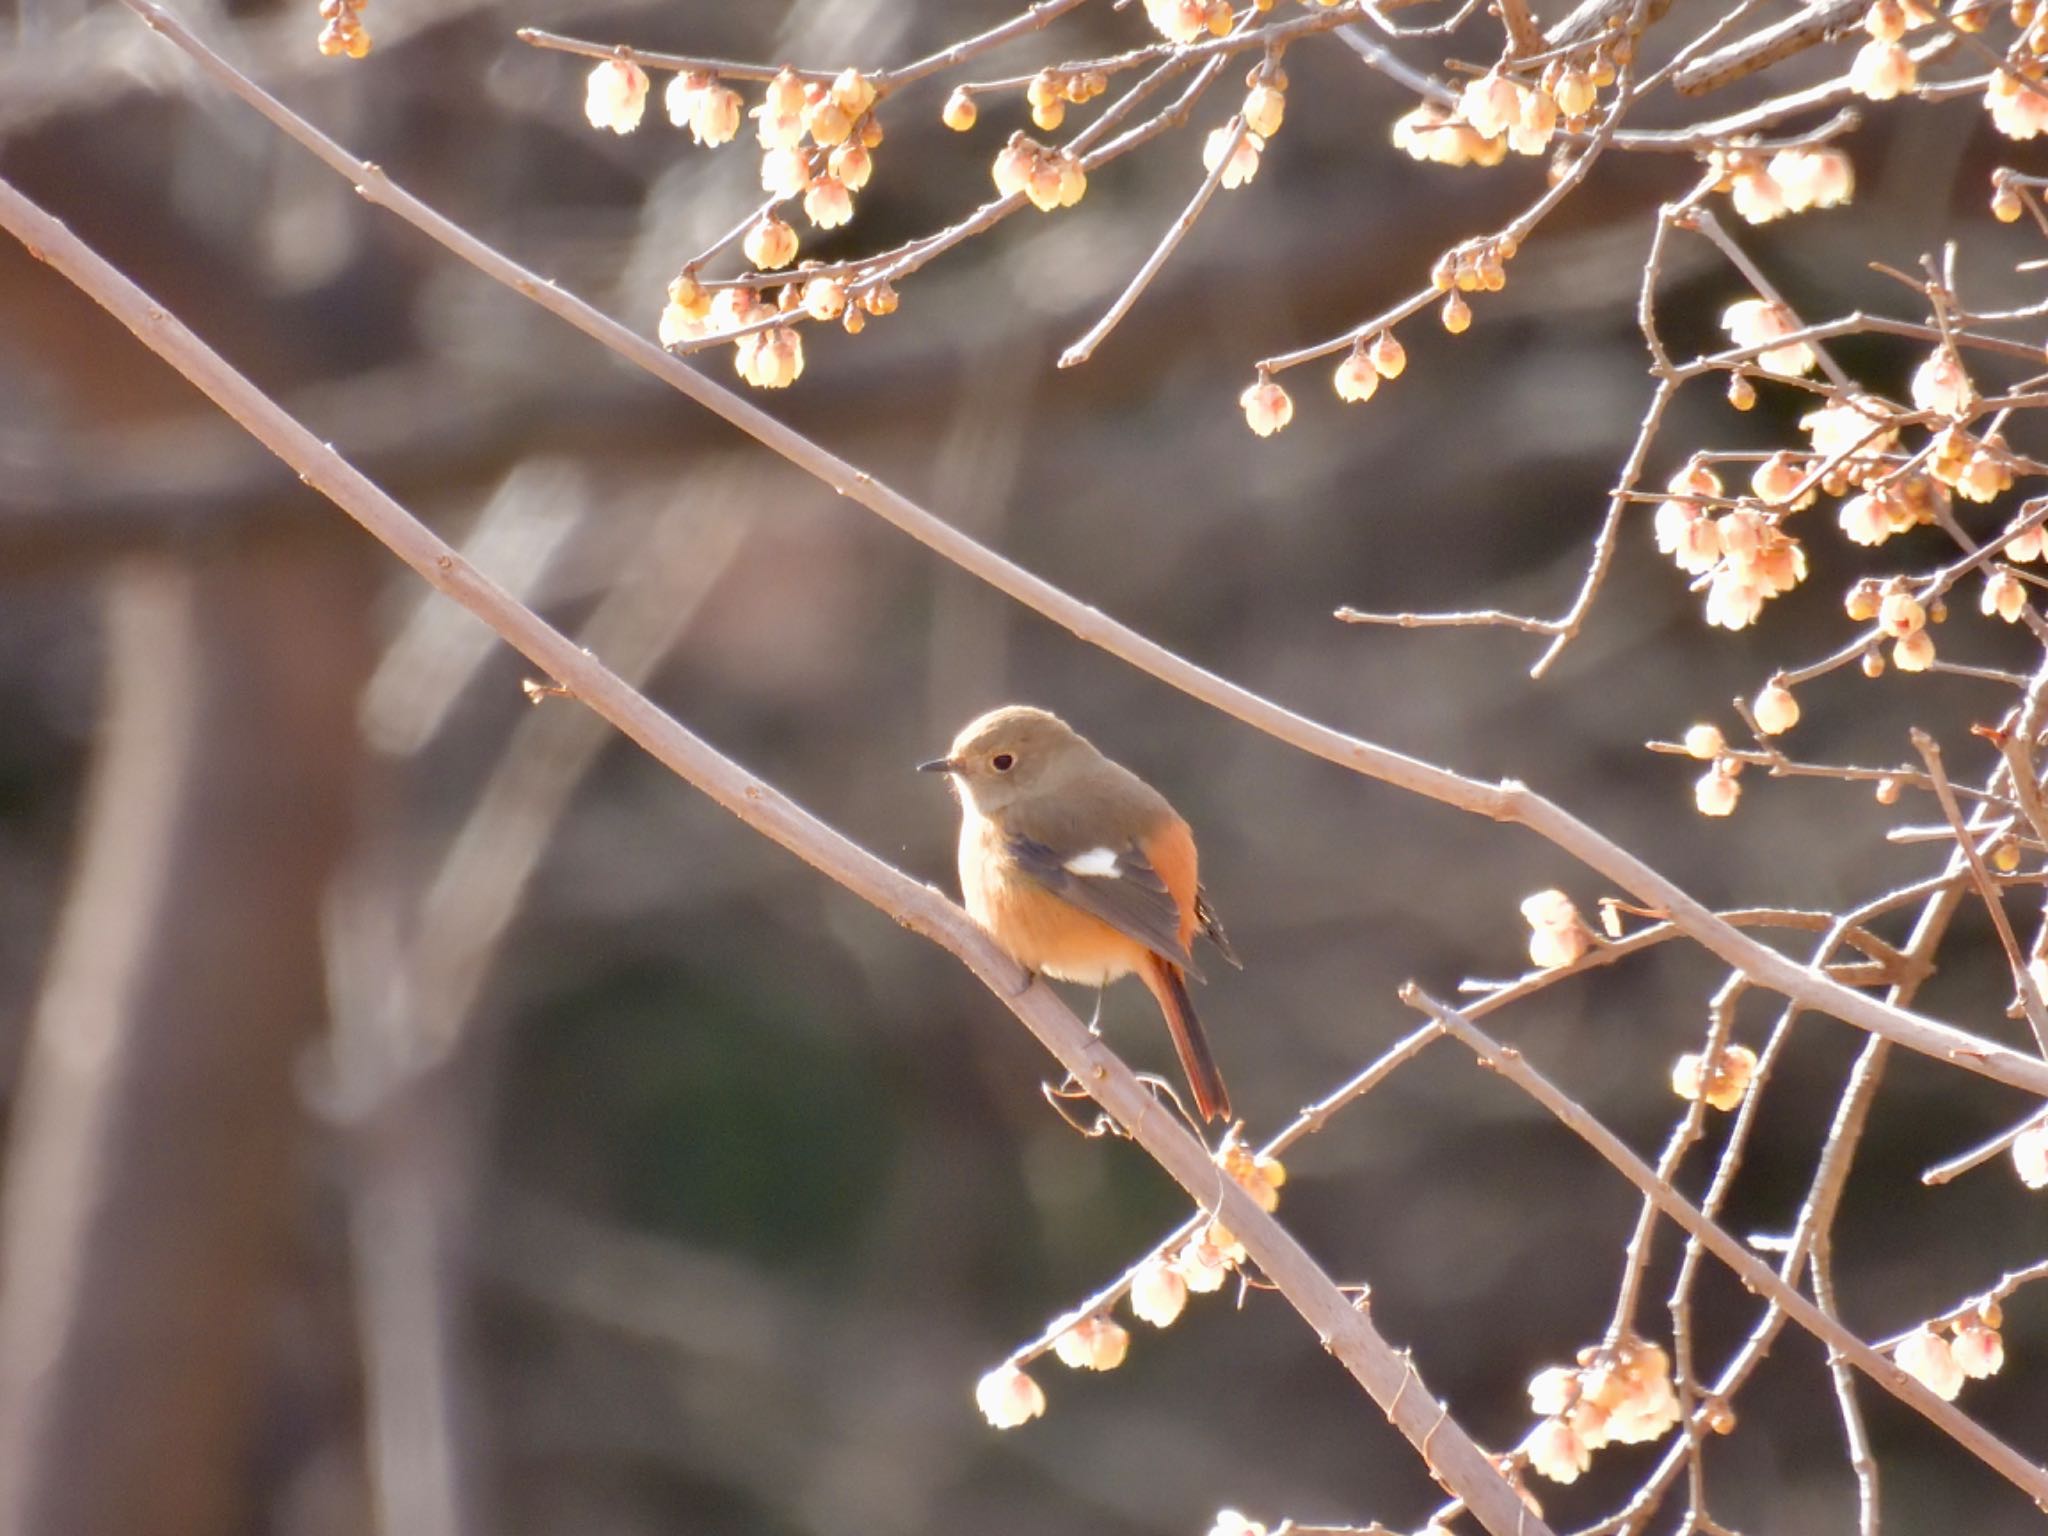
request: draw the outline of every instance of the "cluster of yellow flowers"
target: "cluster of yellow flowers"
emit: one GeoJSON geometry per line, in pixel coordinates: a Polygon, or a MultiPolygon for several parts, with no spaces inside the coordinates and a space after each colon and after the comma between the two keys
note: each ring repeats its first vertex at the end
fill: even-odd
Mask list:
{"type": "Polygon", "coordinates": [[[1848,156],[1839,150],[1806,147],[1784,149],[1766,156],[1763,152],[1745,149],[1715,150],[1709,157],[1710,167],[1718,174],[1717,190],[1727,193],[1736,212],[1749,223],[1760,224],[1813,208],[1831,208],[1850,201],[1854,191],[1854,171],[1848,156]]]}
{"type": "Polygon", "coordinates": [[[1447,165],[1498,166],[1510,152],[1530,156],[1543,154],[1560,128],[1581,131],[1588,127],[1599,89],[1612,84],[1629,44],[1617,36],[1585,60],[1553,59],[1533,86],[1497,67],[1465,84],[1453,108],[1424,101],[1395,121],[1392,141],[1414,159],[1447,165]]]}
{"type": "MultiPolygon", "coordinates": [[[[1171,1253],[1156,1253],[1133,1270],[1126,1294],[1133,1316],[1157,1328],[1169,1327],[1184,1311],[1190,1294],[1216,1292],[1247,1258],[1245,1248],[1219,1223],[1211,1221],[1171,1253]]],[[[976,1401],[985,1418],[996,1428],[1013,1428],[1041,1415],[1046,1409],[1046,1393],[1014,1357],[982,1376],[976,1387],[976,1401]]],[[[1069,1322],[1053,1340],[1052,1353],[1069,1368],[1102,1371],[1121,1366],[1129,1347],[1129,1332],[1104,1312],[1095,1312],[1069,1322]]],[[[1233,1135],[1216,1155],[1220,1167],[1267,1213],[1276,1210],[1287,1172],[1280,1160],[1238,1144],[1233,1135]]]]}
{"type": "Polygon", "coordinates": [[[1779,513],[1764,506],[1739,505],[1716,514],[1710,505],[1726,500],[1720,476],[1702,458],[1695,458],[1669,482],[1670,497],[1658,505],[1653,524],[1657,544],[1685,573],[1705,578],[1707,623],[1736,631],[1756,621],[1766,600],[1792,590],[1809,573],[1803,546],[1779,527],[1779,513]]]}
{"type": "Polygon", "coordinates": [[[323,25],[317,39],[317,50],[326,57],[346,57],[359,60],[366,57],[371,50],[372,40],[360,17],[369,0],[321,0],[318,9],[323,25]]]}
{"type": "MultiPolygon", "coordinates": [[[[1711,765],[1695,785],[1695,801],[1700,814],[1719,818],[1732,815],[1739,802],[1743,760],[1730,752],[1721,730],[1709,722],[1689,726],[1682,743],[1688,755],[1711,765]]],[[[1773,677],[1751,703],[1750,718],[1763,735],[1778,735],[1795,727],[1802,713],[1796,698],[1782,679],[1773,677]]],[[[1695,1098],[1699,1095],[1673,1081],[1682,1097],[1695,1098]]]]}
{"type": "Polygon", "coordinates": [[[1179,45],[1195,42],[1206,36],[1226,37],[1235,26],[1235,15],[1230,0],[1143,0],[1147,18],[1156,30],[1169,41],[1179,45]]]}
{"type": "MultiPolygon", "coordinates": [[[[1706,622],[1737,630],[1755,622],[1765,602],[1805,580],[1808,560],[1800,542],[1783,532],[1784,519],[1810,506],[1818,493],[1841,498],[1836,523],[1849,542],[1871,548],[1918,527],[1945,522],[1954,498],[1989,503],[2012,487],[2012,456],[1999,432],[1975,434],[1965,425],[1981,410],[1981,396],[1955,348],[1944,340],[1920,362],[1910,380],[1911,418],[1898,406],[1866,394],[1838,394],[1800,419],[1811,454],[1779,450],[1753,472],[1750,495],[1730,501],[1706,456],[1697,456],[1674,478],[1653,519],[1657,544],[1684,573],[1703,579],[1706,622]],[[1930,435],[1923,449],[1907,458],[1900,446],[1902,431],[1924,424],[1930,435]]],[[[1890,664],[1907,671],[1927,671],[1937,655],[1928,625],[1945,619],[1945,605],[1918,592],[1904,577],[1882,583],[1866,578],[1849,587],[1844,607],[1857,622],[1876,621],[1891,644],[1890,664]]],[[[1761,371],[1792,380],[1815,371],[1819,356],[1788,308],[1754,296],[1729,305],[1722,326],[1761,371]]],[[[1979,607],[1984,614],[2015,623],[2027,609],[2025,585],[2007,565],[1987,564],[1979,607]]],[[[1723,760],[1697,790],[1702,812],[1725,816],[1735,807],[1735,765],[1723,760]]],[[[2012,526],[2000,542],[2007,563],[2043,557],[2044,545],[2037,528],[2012,526]]],[[[1874,646],[1861,657],[1864,672],[1881,675],[1887,660],[1874,646]]]]}
{"type": "MultiPolygon", "coordinates": [[[[783,68],[766,83],[761,103],[748,112],[739,93],[708,72],[681,71],[667,85],[662,96],[669,120],[703,146],[716,147],[736,139],[746,115],[753,115],[762,154],[760,184],[779,200],[800,200],[807,221],[820,231],[840,227],[853,217],[853,194],[866,186],[874,170],[871,152],[882,140],[874,83],[850,67],[827,82],[783,68]]],[[[781,289],[773,305],[752,284],[710,290],[691,270],[670,283],[657,331],[664,346],[739,331],[734,340],[736,369],[745,381],[763,388],[785,387],[802,374],[802,337],[792,324],[768,326],[777,315],[841,321],[850,333],[860,330],[869,316],[893,312],[896,296],[886,281],[864,283],[856,301],[843,281],[832,277],[799,278],[781,289]]],[[[633,132],[644,118],[650,83],[645,70],[631,58],[601,60],[587,78],[585,112],[591,126],[621,134],[633,132]]],[[[796,230],[771,208],[745,231],[741,246],[749,261],[763,273],[795,263],[801,246],[796,230]]]]}
{"type": "Polygon", "coordinates": [[[1017,132],[992,164],[992,178],[997,189],[1004,197],[1022,195],[1043,213],[1079,203],[1087,188],[1087,176],[1079,158],[1065,149],[1045,146],[1017,132]]]}
{"type": "Polygon", "coordinates": [[[1996,1302],[1987,1302],[1963,1316],[1943,1322],[1924,1325],[1899,1342],[1892,1353],[1899,1367],[1945,1401],[1955,1400],[1965,1380],[1989,1377],[2001,1369],[2006,1355],[1999,1330],[2000,1310],[1996,1302]]]}
{"type": "Polygon", "coordinates": [[[1533,1410],[1543,1418],[1521,1447],[1533,1471],[1562,1484],[1571,1483],[1589,1467],[1592,1454],[1610,1443],[1647,1443],[1660,1438],[1680,1421],[1681,1408],[1671,1380],[1669,1356],[1660,1346],[1632,1338],[1579,1351],[1577,1367],[1554,1366],[1539,1372],[1528,1385],[1533,1410]]]}
{"type": "MultiPolygon", "coordinates": [[[[1372,397],[1382,380],[1390,381],[1400,376],[1407,364],[1405,348],[1391,332],[1382,330],[1369,337],[1359,336],[1333,374],[1333,386],[1340,400],[1359,403],[1372,397]]],[[[1294,416],[1293,400],[1283,386],[1263,374],[1242,392],[1238,401],[1252,430],[1262,437],[1269,437],[1286,427],[1294,416]]]]}
{"type": "MultiPolygon", "coordinates": [[[[1986,87],[1983,105],[1996,131],[2016,140],[2032,139],[2048,129],[2048,85],[2044,85],[2042,60],[2048,53],[2048,20],[2037,0],[2012,0],[2010,17],[2019,34],[2005,54],[2003,67],[1993,70],[1986,87]]],[[[1847,80],[1853,90],[1871,100],[1887,100],[1916,89],[1918,65],[1902,39],[1936,20],[1934,11],[1918,0],[1875,0],[1864,14],[1863,27],[1869,38],[1852,60],[1847,80]]],[[[1982,32],[1988,19],[1986,6],[1955,0],[1946,23],[1958,32],[1982,32]]]]}
{"type": "MultiPolygon", "coordinates": [[[[1009,139],[992,164],[991,174],[998,191],[1005,197],[1024,195],[1041,213],[1076,205],[1086,192],[1087,180],[1081,158],[1065,148],[1041,144],[1018,132],[1009,139]]],[[[1034,126],[1049,133],[1064,122],[1067,105],[1085,103],[1108,91],[1107,74],[1095,69],[1059,70],[1045,69],[1030,79],[1026,92],[1034,126]]],[[[941,121],[957,132],[970,131],[978,122],[979,110],[973,93],[964,85],[955,89],[942,107],[941,121]]]]}

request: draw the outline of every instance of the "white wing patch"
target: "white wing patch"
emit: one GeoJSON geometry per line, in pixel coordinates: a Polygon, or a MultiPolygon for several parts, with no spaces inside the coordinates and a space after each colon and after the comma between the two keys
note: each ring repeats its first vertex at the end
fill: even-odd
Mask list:
{"type": "Polygon", "coordinates": [[[1119,877],[1122,872],[1117,853],[1109,847],[1097,847],[1072,856],[1065,861],[1063,867],[1070,873],[1081,876],[1108,878],[1119,877]]]}

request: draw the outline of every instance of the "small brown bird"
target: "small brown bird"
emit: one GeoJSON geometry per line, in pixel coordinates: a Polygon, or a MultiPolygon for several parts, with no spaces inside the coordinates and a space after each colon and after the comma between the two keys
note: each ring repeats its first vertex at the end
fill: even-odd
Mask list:
{"type": "Polygon", "coordinates": [[[1021,966],[1059,979],[1101,987],[1135,971],[1158,1001],[1203,1119],[1229,1116],[1230,1098],[1189,997],[1185,975],[1200,977],[1189,952],[1197,931],[1208,937],[1231,965],[1240,964],[1198,881],[1196,847],[1188,825],[1156,790],[1106,756],[1059,718],[1041,709],[1012,704],[981,716],[958,733],[946,757],[917,765],[921,771],[947,773],[963,806],[958,868],[968,914],[1021,966]]]}

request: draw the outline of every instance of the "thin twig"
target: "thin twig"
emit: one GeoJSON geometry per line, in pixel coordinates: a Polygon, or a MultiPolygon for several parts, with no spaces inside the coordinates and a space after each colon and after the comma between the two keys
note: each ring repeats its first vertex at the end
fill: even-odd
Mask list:
{"type": "Polygon", "coordinates": [[[1974,1294],[1950,1308],[1926,1319],[1915,1327],[1883,1341],[1875,1347],[1885,1351],[1894,1349],[1909,1336],[1923,1328],[1950,1326],[1969,1317],[1981,1314],[1987,1306],[2002,1302],[2022,1287],[2048,1278],[2048,1259],[2044,1259],[2008,1272],[1988,1290],[1974,1294]]]}
{"type": "MultiPolygon", "coordinates": [[[[1217,189],[1247,131],[1241,115],[1233,116],[1224,131],[1226,138],[1223,148],[1187,206],[1169,227],[1164,236],[1121,294],[1091,329],[1059,356],[1057,366],[1064,369],[1085,363],[1136,302],[1191,229],[1217,189]]],[[[1211,75],[1220,65],[1220,60],[1208,67],[1211,75]]]]}
{"type": "Polygon", "coordinates": [[[1925,1186],[1938,1186],[1995,1159],[2007,1151],[2023,1135],[2043,1123],[2044,1116],[2036,1111],[2025,1119],[1972,1148],[1925,1170],[1920,1177],[1925,1186]]]}
{"type": "Polygon", "coordinates": [[[1925,763],[1938,802],[1956,833],[1958,853],[1965,860],[2006,955],[2023,1011],[2044,1054],[2048,1056],[2048,1011],[2026,961],[1976,839],[1967,828],[1945,769],[1939,747],[1926,732],[1915,727],[1909,736],[1925,763]]]}
{"type": "MultiPolygon", "coordinates": [[[[1828,1366],[1843,1425],[1849,1460],[1858,1488],[1858,1536],[1878,1536],[1880,1525],[1880,1473],[1857,1394],[1855,1374],[1841,1355],[1830,1353],[1828,1366]]],[[[1816,1237],[1809,1263],[1815,1302],[1824,1314],[1839,1322],[1840,1316],[1833,1279],[1831,1238],[1824,1233],[1816,1237]]]]}

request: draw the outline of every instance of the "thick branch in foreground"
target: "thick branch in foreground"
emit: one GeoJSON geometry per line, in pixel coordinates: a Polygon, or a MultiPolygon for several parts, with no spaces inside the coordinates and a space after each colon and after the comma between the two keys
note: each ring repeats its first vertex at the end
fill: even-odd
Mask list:
{"type": "Polygon", "coordinates": [[[1208,1150],[1042,982],[1030,982],[949,900],[874,856],[709,746],[478,571],[54,219],[0,180],[0,225],[98,302],[294,470],[432,585],[477,615],[513,647],[665,766],[748,824],[907,927],[951,951],[1008,1006],[1100,1105],[1205,1209],[1215,1212],[1262,1270],[1420,1453],[1430,1470],[1494,1536],[1548,1536],[1492,1462],[1428,1392],[1407,1355],[1394,1349],[1297,1241],[1216,1165],[1208,1150]]]}
{"type": "Polygon", "coordinates": [[[1329,727],[1202,668],[1002,556],[616,321],[509,259],[393,182],[378,166],[358,159],[249,80],[151,0],[122,0],[151,26],[191,56],[201,68],[354,185],[364,198],[393,212],[484,274],[520,293],[628,361],[643,369],[966,572],[1119,659],[1265,734],[1353,772],[1475,814],[1522,825],[1673,920],[1688,936],[1751,979],[1820,1012],[1962,1068],[2048,1098],[2048,1062],[1879,1001],[1795,962],[1722,921],[1680,887],[1549,800],[1516,783],[1490,785],[1329,727]]]}

